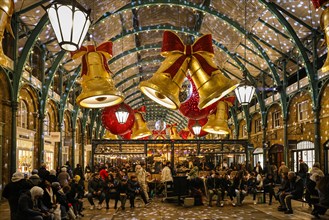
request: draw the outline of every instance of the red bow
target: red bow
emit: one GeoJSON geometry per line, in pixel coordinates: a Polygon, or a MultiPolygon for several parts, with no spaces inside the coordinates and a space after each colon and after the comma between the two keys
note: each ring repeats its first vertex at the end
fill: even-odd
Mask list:
{"type": "Polygon", "coordinates": [[[329,2],[328,0],[312,0],[313,5],[315,9],[317,9],[324,5],[325,3],[329,2]]]}
{"type": "Polygon", "coordinates": [[[134,110],[134,112],[139,112],[146,113],[146,106],[142,106],[138,109],[134,110]]]}
{"type": "Polygon", "coordinates": [[[168,73],[173,77],[174,77],[177,71],[188,57],[194,56],[199,62],[204,71],[209,75],[214,71],[218,70],[206,61],[207,60],[202,56],[207,55],[213,57],[214,53],[212,45],[212,38],[210,34],[205,35],[199,38],[191,45],[184,45],[181,39],[173,32],[169,31],[165,31],[163,35],[162,55],[166,57],[172,55],[170,54],[175,54],[180,53],[181,55],[168,69],[163,72],[168,73]]]}
{"type": "Polygon", "coordinates": [[[190,136],[190,131],[188,130],[181,130],[179,133],[179,134],[184,140],[188,139],[189,134],[190,136]]]}
{"type": "Polygon", "coordinates": [[[82,69],[81,76],[87,74],[88,69],[85,67],[87,67],[87,63],[85,55],[89,53],[90,52],[99,52],[103,58],[103,64],[106,70],[110,73],[112,73],[111,72],[108,66],[107,61],[108,59],[112,58],[112,50],[113,44],[111,41],[103,43],[97,47],[93,46],[95,45],[82,46],[79,50],[72,52],[71,53],[72,59],[76,59],[82,56],[82,69]]]}

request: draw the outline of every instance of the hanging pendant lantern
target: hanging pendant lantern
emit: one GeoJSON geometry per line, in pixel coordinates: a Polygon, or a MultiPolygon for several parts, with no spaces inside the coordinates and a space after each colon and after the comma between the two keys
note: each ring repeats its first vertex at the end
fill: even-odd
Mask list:
{"type": "Polygon", "coordinates": [[[49,6],[46,10],[51,24],[55,33],[56,37],[61,48],[68,51],[75,51],[80,48],[89,28],[91,23],[90,16],[91,10],[87,10],[75,0],[55,0],[53,4],[49,6]]]}
{"type": "Polygon", "coordinates": [[[126,105],[124,105],[121,103],[119,108],[118,109],[115,113],[115,115],[119,123],[122,124],[126,123],[127,120],[129,116],[129,112],[125,106],[126,105]]]}
{"type": "Polygon", "coordinates": [[[240,104],[243,105],[248,105],[250,102],[253,96],[255,91],[255,87],[251,85],[251,83],[244,77],[242,81],[241,81],[239,86],[234,90],[237,98],[240,104]]]}
{"type": "Polygon", "coordinates": [[[193,133],[197,136],[199,136],[201,132],[201,128],[202,128],[198,121],[196,121],[194,125],[192,127],[193,133]]]}

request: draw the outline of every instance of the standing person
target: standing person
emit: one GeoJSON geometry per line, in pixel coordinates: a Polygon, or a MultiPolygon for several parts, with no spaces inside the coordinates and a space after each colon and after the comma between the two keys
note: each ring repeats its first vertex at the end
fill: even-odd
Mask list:
{"type": "Polygon", "coordinates": [[[42,181],[46,179],[49,175],[50,173],[46,168],[46,163],[42,163],[37,173],[39,176],[41,180],[42,181]]]}
{"type": "Polygon", "coordinates": [[[50,174],[49,174],[48,178],[46,178],[50,183],[57,182],[58,182],[57,175],[56,174],[56,170],[50,170],[50,174]]]}
{"type": "Polygon", "coordinates": [[[173,179],[170,167],[171,163],[169,162],[167,162],[161,173],[161,181],[164,182],[173,182],[173,179]]]}
{"type": "Polygon", "coordinates": [[[92,172],[90,167],[88,163],[85,168],[85,178],[88,182],[91,176],[91,174],[92,172]]]}
{"type": "Polygon", "coordinates": [[[5,185],[2,195],[2,196],[8,200],[10,209],[11,219],[12,220],[19,220],[17,213],[18,209],[18,201],[21,194],[22,193],[32,188],[32,186],[24,177],[24,173],[20,172],[15,172],[12,176],[11,180],[12,181],[5,185]]]}
{"type": "Polygon", "coordinates": [[[253,171],[257,174],[255,175],[259,174],[262,174],[263,172],[263,170],[261,166],[260,161],[259,160],[257,164],[256,165],[256,166],[253,171]]]}
{"type": "Polygon", "coordinates": [[[274,182],[277,183],[278,181],[278,170],[277,166],[273,163],[271,166],[271,170],[272,168],[274,182]]]}
{"type": "Polygon", "coordinates": [[[61,171],[58,175],[58,181],[60,184],[62,188],[64,185],[68,185],[69,183],[70,178],[71,180],[69,173],[68,175],[67,169],[66,167],[62,167],[61,170],[61,171]]]}
{"type": "Polygon", "coordinates": [[[308,170],[308,165],[301,159],[299,160],[300,164],[298,174],[302,179],[305,187],[306,183],[306,182],[308,170]]]}
{"type": "Polygon", "coordinates": [[[102,179],[100,177],[99,173],[95,173],[88,183],[88,192],[87,196],[88,200],[91,205],[90,209],[92,210],[95,208],[95,204],[94,203],[93,198],[97,198],[99,201],[97,209],[102,209],[102,202],[103,202],[105,198],[105,194],[103,190],[103,188],[104,184],[102,179]]]}
{"type": "Polygon", "coordinates": [[[285,172],[287,174],[289,172],[289,168],[286,166],[285,162],[282,161],[280,166],[278,170],[278,174],[280,178],[280,182],[282,181],[282,177],[285,172]]]}
{"type": "Polygon", "coordinates": [[[137,179],[141,187],[142,188],[145,195],[147,201],[149,201],[148,191],[148,187],[146,181],[146,172],[141,165],[137,164],[139,165],[136,165],[135,170],[136,168],[136,173],[137,179]]]}

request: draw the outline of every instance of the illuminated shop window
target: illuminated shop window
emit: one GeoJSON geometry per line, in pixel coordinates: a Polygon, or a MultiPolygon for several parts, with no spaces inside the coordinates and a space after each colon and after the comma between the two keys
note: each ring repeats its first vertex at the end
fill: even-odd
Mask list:
{"type": "Polygon", "coordinates": [[[242,130],[242,137],[247,137],[248,135],[247,129],[247,125],[243,125],[242,130]]]}

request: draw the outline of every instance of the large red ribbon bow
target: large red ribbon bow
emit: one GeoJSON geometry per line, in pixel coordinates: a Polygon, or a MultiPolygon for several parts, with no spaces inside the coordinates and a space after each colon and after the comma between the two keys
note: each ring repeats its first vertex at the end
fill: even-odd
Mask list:
{"type": "Polygon", "coordinates": [[[214,71],[218,70],[208,62],[204,57],[205,55],[213,57],[214,53],[212,45],[212,36],[209,34],[203,36],[199,38],[191,45],[185,45],[179,37],[173,32],[169,31],[165,31],[163,35],[163,39],[162,50],[161,55],[166,57],[176,53],[180,53],[181,55],[168,69],[163,72],[168,73],[173,77],[174,77],[177,71],[182,65],[187,58],[194,56],[199,62],[204,71],[209,75],[214,71]]]}
{"type": "Polygon", "coordinates": [[[103,58],[103,64],[107,72],[111,73],[111,72],[108,66],[107,61],[108,59],[112,58],[112,51],[113,43],[109,41],[104,43],[103,43],[97,47],[93,46],[95,45],[82,46],[79,50],[72,52],[71,51],[71,55],[72,59],[76,59],[82,56],[82,69],[81,76],[87,74],[88,69],[86,68],[87,66],[87,61],[85,55],[91,52],[99,52],[103,58]]]}

